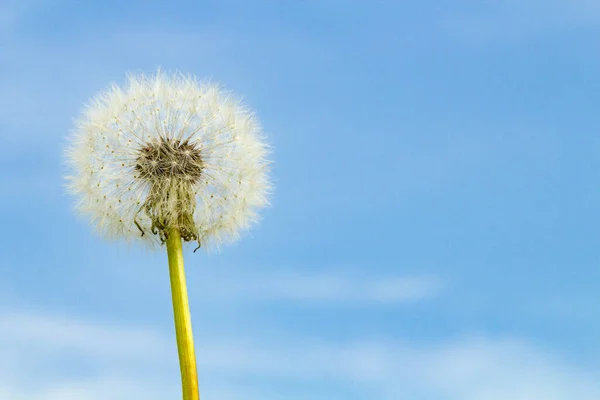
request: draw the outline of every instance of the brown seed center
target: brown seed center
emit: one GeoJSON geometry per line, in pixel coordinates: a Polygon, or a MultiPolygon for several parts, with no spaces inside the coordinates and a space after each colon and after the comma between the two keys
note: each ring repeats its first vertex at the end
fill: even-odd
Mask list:
{"type": "Polygon", "coordinates": [[[187,140],[171,139],[160,138],[158,140],[151,142],[140,148],[139,153],[135,167],[140,174],[140,178],[150,182],[169,177],[192,183],[197,182],[200,178],[204,167],[200,151],[195,144],[191,143],[187,140]]]}
{"type": "MultiPolygon", "coordinates": [[[[196,203],[193,185],[201,180],[204,165],[200,150],[194,143],[190,143],[189,140],[168,139],[162,138],[147,143],[139,149],[135,167],[140,179],[150,185],[146,200],[138,212],[144,211],[153,223],[150,230],[154,234],[158,234],[163,242],[166,240],[169,228],[177,228],[180,232],[182,239],[186,241],[199,240],[198,230],[194,222],[193,215],[196,203]]],[[[135,222],[143,236],[145,232],[136,221],[135,222]]]]}

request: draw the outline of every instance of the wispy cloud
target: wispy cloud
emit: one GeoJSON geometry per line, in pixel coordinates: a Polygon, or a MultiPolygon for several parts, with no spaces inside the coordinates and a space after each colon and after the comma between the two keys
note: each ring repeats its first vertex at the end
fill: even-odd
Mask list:
{"type": "Polygon", "coordinates": [[[35,344],[43,346],[51,346],[72,351],[81,351],[89,355],[100,357],[117,357],[126,356],[130,357],[163,356],[165,348],[163,337],[148,329],[113,326],[96,323],[88,323],[76,319],[58,316],[50,316],[42,314],[29,314],[16,312],[0,314],[0,340],[4,339],[25,344],[35,344]],[[148,353],[149,347],[153,351],[148,353]]]}
{"type": "Polygon", "coordinates": [[[199,295],[208,297],[214,300],[233,301],[274,301],[307,302],[350,304],[391,304],[420,301],[437,297],[442,290],[443,286],[441,279],[431,276],[415,276],[387,275],[383,276],[346,273],[297,274],[273,272],[262,276],[255,274],[246,276],[237,274],[229,276],[223,275],[211,278],[211,285],[205,287],[198,291],[199,295]]]}
{"type": "MultiPolygon", "coordinates": [[[[209,393],[225,393],[230,400],[262,398],[281,382],[295,382],[309,388],[312,383],[327,380],[329,384],[355,391],[367,398],[396,399],[407,393],[413,393],[423,399],[476,400],[563,400],[600,398],[600,379],[593,371],[570,365],[522,340],[467,337],[435,344],[394,340],[361,340],[349,342],[331,342],[301,339],[268,340],[258,337],[213,338],[198,336],[198,354],[201,380],[209,393]],[[251,376],[258,382],[250,392],[239,392],[223,382],[232,382],[251,376]]],[[[0,398],[38,400],[80,400],[144,398],[155,399],[175,396],[177,382],[175,352],[170,339],[152,329],[121,326],[48,315],[16,312],[0,316],[0,349],[4,368],[0,368],[0,398]],[[52,370],[66,359],[95,366],[94,372],[84,376],[68,371],[72,375],[54,376],[52,370]],[[134,361],[124,367],[122,362],[125,358],[134,361]]],[[[315,387],[314,396],[320,395],[315,387]]]]}

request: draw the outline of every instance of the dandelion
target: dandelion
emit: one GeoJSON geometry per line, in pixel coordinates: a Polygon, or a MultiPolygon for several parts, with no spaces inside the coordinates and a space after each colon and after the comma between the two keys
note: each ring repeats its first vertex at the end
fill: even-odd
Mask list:
{"type": "Polygon", "coordinates": [[[195,359],[182,253],[182,241],[196,243],[196,249],[218,247],[221,243],[234,240],[258,218],[258,211],[267,205],[270,188],[268,173],[268,150],[261,133],[261,128],[253,114],[236,99],[213,84],[198,82],[195,78],[179,74],[168,76],[159,71],[155,76],[130,76],[126,89],[114,86],[92,100],[77,123],[67,153],[67,160],[71,173],[67,178],[69,191],[76,197],[76,211],[88,217],[98,233],[106,238],[143,243],[153,249],[165,245],[168,255],[176,332],[182,378],[184,400],[199,400],[195,359]]]}

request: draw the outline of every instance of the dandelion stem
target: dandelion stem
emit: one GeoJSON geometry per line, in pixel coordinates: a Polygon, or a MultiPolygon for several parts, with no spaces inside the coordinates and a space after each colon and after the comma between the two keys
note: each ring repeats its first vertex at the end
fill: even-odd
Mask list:
{"type": "Polygon", "coordinates": [[[200,400],[199,395],[196,362],[193,340],[192,328],[186,284],[182,248],[182,242],[179,230],[174,228],[168,230],[168,237],[166,243],[169,265],[172,297],[176,336],[181,371],[183,400],[200,400]]]}

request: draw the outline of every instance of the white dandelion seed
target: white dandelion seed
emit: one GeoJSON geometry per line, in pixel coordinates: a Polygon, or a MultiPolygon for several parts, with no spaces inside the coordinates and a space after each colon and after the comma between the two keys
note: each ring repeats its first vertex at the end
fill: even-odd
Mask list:
{"type": "Polygon", "coordinates": [[[205,248],[236,239],[240,231],[248,228],[258,217],[259,210],[267,205],[270,191],[268,149],[255,116],[236,99],[213,84],[198,82],[195,78],[178,74],[171,77],[159,72],[153,76],[130,76],[126,89],[115,86],[93,99],[77,122],[70,147],[67,151],[67,161],[71,171],[68,186],[76,198],[76,209],[89,218],[99,233],[106,238],[140,241],[152,246],[165,242],[168,229],[177,228],[184,241],[196,241],[205,248]]]}

